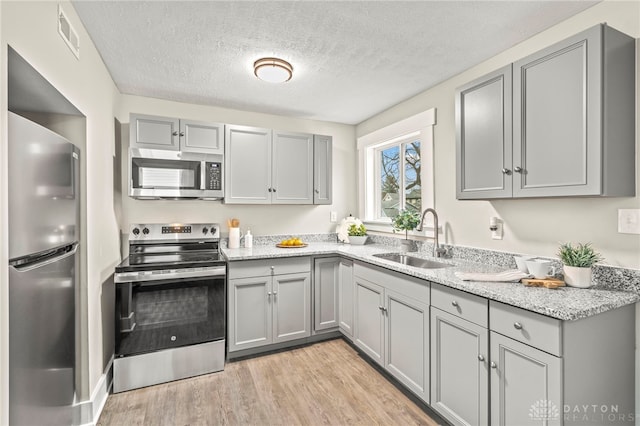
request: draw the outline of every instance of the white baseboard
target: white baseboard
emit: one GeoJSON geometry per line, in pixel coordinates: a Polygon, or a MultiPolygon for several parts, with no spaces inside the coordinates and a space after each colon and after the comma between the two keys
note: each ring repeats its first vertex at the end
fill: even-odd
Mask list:
{"type": "Polygon", "coordinates": [[[108,398],[110,389],[112,385],[112,373],[113,357],[109,362],[104,372],[99,379],[92,393],[90,400],[81,403],[76,405],[78,411],[79,424],[82,426],[91,426],[96,425],[108,398]]]}

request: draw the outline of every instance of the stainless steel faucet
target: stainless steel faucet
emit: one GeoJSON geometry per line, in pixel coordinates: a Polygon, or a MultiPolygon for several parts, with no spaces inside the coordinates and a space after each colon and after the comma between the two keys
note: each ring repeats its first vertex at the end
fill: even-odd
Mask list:
{"type": "Polygon", "coordinates": [[[437,258],[443,257],[446,252],[445,248],[440,247],[439,242],[438,230],[439,230],[438,220],[438,216],[436,211],[432,208],[426,208],[422,214],[421,222],[416,229],[418,231],[422,231],[424,224],[425,217],[430,211],[433,215],[434,219],[434,237],[433,235],[434,243],[434,248],[433,253],[434,257],[439,257],[437,258]]]}

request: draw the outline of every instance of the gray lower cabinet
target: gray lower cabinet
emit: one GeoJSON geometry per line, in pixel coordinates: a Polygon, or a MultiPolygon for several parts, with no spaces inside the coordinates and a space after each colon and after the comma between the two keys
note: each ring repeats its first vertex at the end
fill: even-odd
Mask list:
{"type": "Polygon", "coordinates": [[[488,425],[489,419],[489,332],[486,328],[431,306],[431,407],[454,425],[488,425]]]}
{"type": "Polygon", "coordinates": [[[318,258],[314,259],[314,279],[313,283],[314,303],[314,332],[325,330],[337,329],[339,325],[339,301],[340,269],[341,259],[338,257],[331,257],[327,258],[318,258]]]}
{"type": "Polygon", "coordinates": [[[313,191],[313,204],[332,204],[332,137],[323,135],[315,135],[313,140],[314,146],[313,175],[314,186],[313,191]]]}
{"type": "Polygon", "coordinates": [[[339,329],[343,335],[350,339],[354,338],[353,337],[354,311],[354,288],[353,265],[353,261],[345,259],[341,259],[339,267],[339,295],[338,300],[339,312],[338,316],[339,320],[339,329]]]}
{"type": "Polygon", "coordinates": [[[130,148],[155,149],[223,155],[224,151],[224,124],[139,114],[130,114],[130,148]]]}
{"type": "Polygon", "coordinates": [[[356,346],[424,401],[429,402],[429,283],[419,280],[356,263],[354,267],[354,282],[355,290],[353,340],[356,346]]]}
{"type": "Polygon", "coordinates": [[[229,266],[228,297],[228,347],[231,352],[304,338],[311,335],[311,296],[310,259],[305,258],[263,260],[231,262],[229,266]]]}
{"type": "Polygon", "coordinates": [[[634,424],[635,403],[634,398],[635,378],[633,372],[635,367],[634,348],[634,336],[635,306],[627,306],[575,321],[562,321],[494,301],[489,301],[490,344],[490,367],[491,425],[533,425],[634,424]]]}
{"type": "Polygon", "coordinates": [[[457,199],[470,199],[575,196],[635,196],[635,112],[634,87],[635,39],[603,24],[577,34],[459,88],[456,92],[457,160],[457,199]]]}
{"type": "Polygon", "coordinates": [[[491,424],[495,426],[500,425],[537,425],[543,423],[550,426],[562,424],[563,411],[562,396],[562,359],[543,351],[503,336],[491,331],[491,424]]]}

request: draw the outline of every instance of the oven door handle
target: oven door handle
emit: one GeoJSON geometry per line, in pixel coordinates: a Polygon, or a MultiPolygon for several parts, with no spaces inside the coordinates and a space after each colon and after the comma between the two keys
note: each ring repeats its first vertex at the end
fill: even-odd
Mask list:
{"type": "Polygon", "coordinates": [[[192,269],[161,271],[124,272],[115,274],[114,279],[114,283],[128,283],[154,281],[179,279],[188,278],[205,278],[209,277],[214,278],[224,278],[226,274],[226,266],[214,266],[216,267],[211,267],[192,269]]]}

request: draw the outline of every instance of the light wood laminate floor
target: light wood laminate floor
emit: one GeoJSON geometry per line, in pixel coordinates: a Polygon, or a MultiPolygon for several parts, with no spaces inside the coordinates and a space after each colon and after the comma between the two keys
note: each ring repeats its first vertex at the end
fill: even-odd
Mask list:
{"type": "Polygon", "coordinates": [[[393,425],[437,425],[426,413],[356,353],[354,349],[340,338],[286,351],[228,363],[223,372],[215,373],[117,394],[110,395],[98,423],[100,425],[339,425],[353,424],[370,425],[376,424],[393,425]]]}

